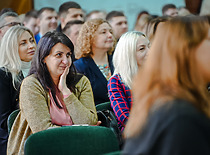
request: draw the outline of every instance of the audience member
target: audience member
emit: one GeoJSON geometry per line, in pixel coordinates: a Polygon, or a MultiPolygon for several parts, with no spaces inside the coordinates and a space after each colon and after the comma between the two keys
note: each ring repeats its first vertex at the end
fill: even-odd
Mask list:
{"type": "Polygon", "coordinates": [[[181,16],[186,16],[191,15],[190,11],[185,7],[179,7],[178,10],[178,15],[181,16]]]}
{"type": "Polygon", "coordinates": [[[35,52],[36,46],[34,37],[32,32],[28,29],[24,27],[20,26],[14,26],[7,31],[1,41],[0,51],[0,109],[0,155],[6,155],[7,142],[8,136],[8,132],[7,121],[8,117],[14,110],[18,109],[19,95],[19,90],[20,84],[23,79],[28,73],[30,66],[30,62],[35,52]]]}
{"type": "Polygon", "coordinates": [[[123,34],[128,31],[128,28],[127,19],[123,12],[117,11],[112,11],[108,13],[106,17],[106,19],[109,23],[111,26],[113,30],[114,35],[116,40],[118,41],[122,34],[123,34]]]}
{"type": "Polygon", "coordinates": [[[74,21],[69,21],[66,25],[62,31],[68,38],[69,36],[69,38],[72,42],[74,45],[74,46],[76,45],[76,41],[78,37],[79,33],[79,32],[81,28],[84,23],[83,21],[77,20],[72,20],[74,21]]]}
{"type": "Polygon", "coordinates": [[[149,13],[146,11],[142,11],[138,14],[135,25],[134,30],[137,31],[143,32],[145,26],[147,22],[147,17],[148,19],[149,13]]]}
{"type": "Polygon", "coordinates": [[[13,12],[17,13],[11,8],[3,8],[0,12],[0,16],[5,13],[8,12],[13,12]]]}
{"type": "Polygon", "coordinates": [[[70,1],[63,3],[59,8],[59,13],[58,13],[61,24],[57,27],[57,31],[60,31],[61,33],[62,30],[69,21],[75,20],[79,20],[84,21],[84,13],[81,7],[78,3],[71,1],[70,1]]]}
{"type": "Polygon", "coordinates": [[[49,31],[52,31],[56,29],[58,23],[57,18],[57,13],[54,8],[49,7],[45,7],[43,8],[38,11],[38,15],[37,24],[39,27],[39,33],[36,35],[35,36],[36,42],[38,43],[40,39],[43,35],[49,31]]]}
{"type": "Polygon", "coordinates": [[[17,13],[13,12],[6,12],[0,16],[0,42],[2,38],[8,29],[13,26],[18,25],[22,25],[22,23],[21,23],[17,13]]]}
{"type": "Polygon", "coordinates": [[[171,19],[171,17],[169,16],[165,16],[155,17],[155,18],[151,16],[150,15],[150,19],[149,17],[147,23],[145,26],[145,28],[143,32],[144,32],[149,39],[151,43],[152,43],[155,33],[157,29],[158,25],[171,19]]]}
{"type": "Polygon", "coordinates": [[[131,93],[131,86],[133,78],[136,75],[138,68],[142,66],[149,50],[149,41],[144,34],[138,31],[133,31],[125,33],[121,36],[117,44],[113,57],[113,64],[115,69],[114,72],[113,76],[109,79],[108,84],[108,88],[109,96],[113,110],[117,118],[119,126],[119,128],[120,128],[122,132],[124,128],[129,117],[130,110],[132,106],[133,101],[131,93]]]}
{"type": "Polygon", "coordinates": [[[23,80],[20,91],[20,113],[17,117],[9,136],[7,151],[8,155],[13,154],[23,154],[25,141],[31,134],[54,127],[57,127],[75,124],[84,124],[95,125],[97,122],[97,115],[94,103],[91,86],[89,81],[85,76],[76,74],[72,61],[74,58],[74,46],[67,36],[60,32],[47,32],[41,39],[38,45],[38,49],[33,59],[31,69],[28,77],[23,80]]]}
{"type": "Polygon", "coordinates": [[[92,11],[86,15],[86,21],[93,19],[100,18],[105,20],[106,18],[106,12],[104,11],[103,11],[96,10],[92,11]]]}
{"type": "Polygon", "coordinates": [[[91,83],[91,84],[93,91],[94,96],[95,104],[97,104],[109,101],[107,86],[108,79],[109,79],[113,72],[113,68],[111,55],[110,55],[115,45],[114,42],[114,38],[113,34],[112,29],[108,22],[102,19],[93,19],[84,23],[80,31],[77,42],[77,53],[81,53],[80,57],[82,57],[80,59],[74,62],[76,68],[78,72],[83,74],[87,76],[91,83]]]}
{"type": "Polygon", "coordinates": [[[39,31],[39,28],[37,24],[38,12],[36,10],[32,10],[30,11],[25,14],[25,17],[23,22],[24,26],[28,28],[32,31],[34,35],[37,35],[39,31]]]}
{"type": "Polygon", "coordinates": [[[210,51],[209,53],[210,44],[209,40],[210,36],[209,29],[210,27],[207,20],[202,17],[190,17],[175,17],[159,26],[152,45],[151,51],[145,64],[141,71],[138,75],[134,84],[133,95],[134,93],[134,102],[127,125],[124,132],[127,138],[122,155],[123,154],[159,154],[163,155],[176,154],[185,154],[196,155],[200,154],[205,155],[210,154],[209,146],[210,142],[210,98],[209,93],[206,88],[210,78],[210,51]]]}
{"type": "Polygon", "coordinates": [[[162,9],[162,15],[165,16],[172,16],[173,17],[178,15],[178,11],[175,5],[173,4],[167,4],[163,6],[162,9]]]}

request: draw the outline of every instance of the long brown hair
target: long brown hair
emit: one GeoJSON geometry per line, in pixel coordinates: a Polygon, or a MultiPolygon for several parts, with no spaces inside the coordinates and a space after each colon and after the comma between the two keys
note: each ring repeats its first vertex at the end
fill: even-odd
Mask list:
{"type": "Polygon", "coordinates": [[[162,24],[158,27],[150,53],[144,67],[142,69],[138,74],[134,83],[134,88],[133,92],[134,96],[134,104],[130,114],[130,117],[125,129],[125,136],[130,137],[140,132],[145,123],[151,108],[158,107],[166,102],[177,98],[186,100],[190,102],[198,109],[209,117],[210,117],[210,98],[206,86],[207,84],[199,73],[199,69],[195,58],[196,49],[207,36],[209,28],[209,25],[205,17],[197,17],[176,17],[162,24]]]}

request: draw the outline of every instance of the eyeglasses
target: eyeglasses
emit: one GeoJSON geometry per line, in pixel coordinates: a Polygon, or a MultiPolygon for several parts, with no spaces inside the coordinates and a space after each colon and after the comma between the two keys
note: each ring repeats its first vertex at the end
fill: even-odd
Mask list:
{"type": "Polygon", "coordinates": [[[9,23],[4,25],[0,27],[0,29],[6,26],[11,27],[16,25],[23,26],[23,24],[18,22],[11,22],[9,23]]]}

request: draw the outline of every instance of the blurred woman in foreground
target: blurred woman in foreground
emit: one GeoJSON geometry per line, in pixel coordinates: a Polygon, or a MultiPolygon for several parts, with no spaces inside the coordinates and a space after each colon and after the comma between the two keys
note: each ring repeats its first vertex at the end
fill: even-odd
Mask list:
{"type": "Polygon", "coordinates": [[[200,154],[205,155],[210,154],[210,96],[206,88],[207,85],[210,79],[210,51],[210,37],[208,21],[203,17],[176,17],[167,22],[162,24],[158,27],[150,53],[144,67],[138,75],[134,85],[134,103],[133,108],[131,111],[129,120],[125,129],[125,135],[127,139],[124,147],[123,154],[149,154],[156,155],[191,154],[189,155],[200,154]]]}

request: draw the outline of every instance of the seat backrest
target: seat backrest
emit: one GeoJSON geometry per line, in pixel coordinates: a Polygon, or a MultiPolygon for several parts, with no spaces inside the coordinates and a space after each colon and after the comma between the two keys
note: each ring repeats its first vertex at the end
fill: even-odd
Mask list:
{"type": "Polygon", "coordinates": [[[18,110],[13,111],[9,116],[7,120],[8,129],[8,133],[10,133],[12,126],[16,118],[20,111],[20,109],[16,109],[18,110]]]}
{"type": "Polygon", "coordinates": [[[96,110],[98,111],[101,110],[99,111],[105,110],[109,110],[113,111],[112,107],[111,106],[111,102],[105,102],[103,103],[97,104],[96,106],[96,110]]]}
{"type": "Polygon", "coordinates": [[[119,145],[116,137],[112,131],[108,128],[99,126],[69,126],[67,127],[63,127],[50,129],[46,130],[33,134],[29,136],[25,143],[24,152],[25,155],[38,155],[36,154],[43,155],[49,154],[52,155],[64,155],[68,154],[77,155],[97,155],[117,151],[119,150],[119,145]]]}

